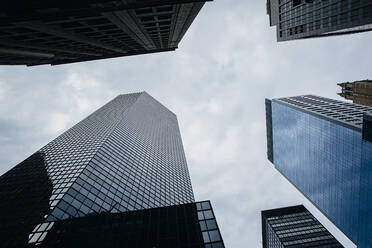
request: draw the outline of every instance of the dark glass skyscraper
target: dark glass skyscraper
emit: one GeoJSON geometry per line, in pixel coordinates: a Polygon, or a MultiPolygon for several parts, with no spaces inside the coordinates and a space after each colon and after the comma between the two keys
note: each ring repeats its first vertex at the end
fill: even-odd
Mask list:
{"type": "Polygon", "coordinates": [[[266,100],[266,113],[268,144],[268,157],[278,171],[284,176],[298,189],[342,231],[354,242],[360,247],[370,247],[372,243],[372,215],[370,211],[372,204],[372,120],[371,112],[372,108],[355,104],[338,101],[311,95],[266,100]]]}
{"type": "Polygon", "coordinates": [[[328,248],[344,248],[321,223],[303,206],[299,205],[300,206],[295,206],[275,209],[267,210],[261,212],[262,222],[262,232],[263,248],[303,248],[307,247],[328,248]]]}
{"type": "Polygon", "coordinates": [[[220,232],[209,201],[204,202],[190,203],[172,206],[117,213],[104,213],[76,218],[72,218],[55,222],[42,244],[37,247],[70,248],[75,248],[88,247],[92,248],[111,247],[119,247],[142,248],[148,247],[171,248],[179,247],[182,248],[224,248],[220,232]]]}
{"type": "Polygon", "coordinates": [[[54,225],[63,226],[59,221],[67,219],[99,214],[103,212],[114,213],[193,203],[194,199],[191,183],[184,153],[176,115],[170,111],[145,92],[119,96],[71,128],[24,161],[0,177],[0,238],[3,247],[20,247],[26,243],[33,244],[42,243],[54,225]]]}
{"type": "Polygon", "coordinates": [[[281,41],[308,38],[328,36],[354,33],[368,31],[372,30],[372,0],[310,0],[267,0],[267,13],[270,19],[270,26],[276,26],[277,30],[277,40],[281,41]]]}
{"type": "Polygon", "coordinates": [[[3,0],[0,12],[0,65],[32,65],[49,64],[53,65],[101,59],[175,50],[189,27],[205,3],[212,0],[99,0],[53,1],[41,0],[33,1],[23,0],[17,1],[3,0]]]}

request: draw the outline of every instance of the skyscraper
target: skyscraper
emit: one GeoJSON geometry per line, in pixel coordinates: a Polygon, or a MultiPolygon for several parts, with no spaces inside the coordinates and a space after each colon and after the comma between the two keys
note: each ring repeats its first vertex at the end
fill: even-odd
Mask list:
{"type": "Polygon", "coordinates": [[[372,30],[372,0],[331,0],[327,1],[321,0],[267,0],[267,11],[270,21],[270,26],[276,26],[277,34],[277,41],[283,41],[297,39],[310,38],[337,35],[354,33],[368,31],[372,30]]]}
{"type": "Polygon", "coordinates": [[[372,206],[372,117],[371,112],[372,108],[311,95],[266,100],[267,143],[268,147],[268,159],[274,164],[276,169],[284,176],[299,190],[345,234],[360,247],[368,247],[372,245],[371,229],[372,217],[370,210],[372,206]]]}
{"type": "Polygon", "coordinates": [[[48,1],[44,0],[34,1],[23,0],[19,1],[4,0],[0,13],[0,65],[32,65],[49,64],[53,65],[101,59],[176,50],[175,49],[206,1],[212,0],[95,0],[90,1],[78,0],[73,2],[65,1],[48,1]]]}
{"type": "Polygon", "coordinates": [[[61,220],[99,214],[103,212],[115,213],[193,203],[194,199],[191,183],[184,153],[176,115],[170,111],[145,92],[132,94],[120,95],[71,128],[21,163],[0,177],[0,237],[1,247],[22,247],[25,243],[40,244],[47,236],[49,230],[61,220]]]}
{"type": "Polygon", "coordinates": [[[372,80],[360,80],[362,81],[349,82],[339,83],[338,85],[342,88],[342,92],[337,94],[346,99],[351,100],[355,103],[358,104],[372,107],[372,80]]]}
{"type": "Polygon", "coordinates": [[[263,248],[311,247],[338,248],[344,248],[321,223],[302,205],[295,206],[275,209],[267,210],[261,212],[262,224],[262,232],[263,248]]]}

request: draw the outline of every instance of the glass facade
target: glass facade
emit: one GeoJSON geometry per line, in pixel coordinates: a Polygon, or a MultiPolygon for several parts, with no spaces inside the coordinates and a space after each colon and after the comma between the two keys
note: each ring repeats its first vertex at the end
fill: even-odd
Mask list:
{"type": "Polygon", "coordinates": [[[344,248],[305,207],[301,205],[297,206],[275,209],[262,211],[261,214],[262,222],[263,248],[287,248],[291,247],[296,248],[315,247],[344,248]]]}
{"type": "Polygon", "coordinates": [[[277,25],[277,37],[278,41],[316,37],[368,31],[372,29],[372,0],[283,0],[267,0],[267,7],[271,26],[277,25]]]}
{"type": "MultiPolygon", "coordinates": [[[[372,223],[371,216],[366,209],[371,206],[370,191],[371,185],[367,171],[370,170],[369,155],[370,142],[362,140],[363,113],[367,113],[370,108],[313,96],[302,96],[290,98],[276,99],[271,101],[271,113],[267,116],[271,117],[272,129],[272,139],[267,141],[272,142],[273,162],[277,170],[283,175],[338,227],[352,240],[357,243],[371,234],[366,234],[359,238],[368,228],[366,223],[372,223]],[[342,111],[348,113],[343,116],[342,111]],[[350,118],[348,114],[355,115],[350,118]],[[360,173],[364,169],[366,173],[360,173]]],[[[359,247],[368,247],[372,244],[369,240],[368,245],[359,247]]]]}
{"type": "Polygon", "coordinates": [[[141,210],[118,213],[104,213],[77,218],[56,221],[45,240],[40,247],[105,247],[124,247],[139,248],[150,247],[173,248],[177,247],[182,248],[224,248],[219,229],[213,214],[213,210],[209,201],[201,202],[141,210]],[[207,220],[200,219],[200,215],[204,213],[207,220]]]}
{"type": "MultiPolygon", "coordinates": [[[[38,245],[44,240],[56,221],[107,212],[113,213],[183,204],[195,202],[177,120],[175,115],[145,92],[132,94],[121,95],[116,98],[77,124],[24,161],[0,177],[0,231],[9,235],[0,235],[0,242],[6,247],[20,247],[26,243],[38,245]],[[23,232],[16,232],[19,223],[23,223],[23,232]],[[26,207],[19,203],[27,203],[26,207]]],[[[215,240],[213,234],[209,240],[215,240]]]]}
{"type": "Polygon", "coordinates": [[[372,116],[365,116],[364,119],[363,131],[362,152],[361,178],[360,202],[359,229],[359,240],[358,238],[359,247],[372,247],[372,211],[371,213],[372,205],[372,116]]]}
{"type": "Polygon", "coordinates": [[[22,0],[15,2],[11,0],[2,0],[3,5],[0,11],[0,61],[1,65],[35,65],[48,64],[53,65],[118,57],[169,51],[174,51],[203,6],[205,2],[210,0],[122,0],[78,0],[71,3],[64,1],[54,1],[40,0],[33,2],[22,0]]]}

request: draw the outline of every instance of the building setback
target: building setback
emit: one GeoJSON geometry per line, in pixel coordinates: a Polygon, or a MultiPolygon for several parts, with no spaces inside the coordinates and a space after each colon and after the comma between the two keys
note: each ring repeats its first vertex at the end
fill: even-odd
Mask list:
{"type": "Polygon", "coordinates": [[[266,112],[268,159],[274,164],[276,169],[300,191],[327,217],[360,248],[372,246],[372,225],[372,215],[370,211],[372,207],[372,117],[371,112],[372,108],[355,104],[309,95],[269,100],[266,98],[266,112]]]}
{"type": "MultiPolygon", "coordinates": [[[[18,247],[40,245],[49,236],[48,231],[63,228],[65,222],[58,221],[87,216],[98,216],[102,213],[121,213],[129,211],[149,209],[194,203],[194,198],[176,115],[174,114],[145,92],[124,95],[120,95],[71,128],[21,163],[0,177],[0,237],[1,247],[18,247]]],[[[93,217],[89,217],[92,224],[97,223],[93,217]]],[[[107,215],[115,219],[117,215],[107,215]]],[[[218,245],[223,245],[222,241],[217,241],[218,245]]],[[[206,235],[199,229],[200,235],[206,235]]],[[[213,242],[205,239],[206,243],[213,242]]],[[[80,221],[76,220],[77,226],[80,221]]]]}
{"type": "Polygon", "coordinates": [[[0,11],[0,65],[34,65],[49,64],[53,65],[110,58],[175,50],[187,30],[206,1],[213,1],[211,0],[95,0],[91,1],[79,0],[73,2],[65,1],[29,1],[25,0],[17,1],[5,0],[0,11]]]}
{"type": "Polygon", "coordinates": [[[304,247],[344,248],[321,223],[302,205],[295,206],[275,209],[267,210],[261,212],[262,224],[262,232],[263,248],[306,248],[304,247]]]}
{"type": "Polygon", "coordinates": [[[342,92],[337,94],[346,99],[351,100],[355,103],[358,104],[372,107],[372,80],[360,80],[362,81],[349,82],[341,83],[337,84],[342,88],[342,92]]]}
{"type": "Polygon", "coordinates": [[[277,36],[277,41],[282,41],[298,39],[319,37],[355,33],[372,30],[372,0],[331,0],[327,1],[321,0],[267,0],[267,13],[269,16],[270,26],[276,26],[277,36]]]}
{"type": "Polygon", "coordinates": [[[203,202],[191,203],[173,206],[118,213],[106,213],[78,218],[74,218],[58,221],[50,229],[48,235],[40,247],[50,247],[57,248],[74,247],[78,248],[83,247],[95,247],[100,248],[104,244],[109,244],[109,247],[122,247],[141,248],[148,247],[173,248],[177,247],[194,248],[224,248],[220,233],[209,201],[203,202]]]}

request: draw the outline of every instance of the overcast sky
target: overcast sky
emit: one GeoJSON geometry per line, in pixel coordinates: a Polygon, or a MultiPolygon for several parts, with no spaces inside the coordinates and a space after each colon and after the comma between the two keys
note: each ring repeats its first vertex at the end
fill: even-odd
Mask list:
{"type": "MultiPolygon", "coordinates": [[[[336,83],[371,78],[372,33],[277,43],[275,29],[269,27],[265,0],[218,0],[206,4],[185,36],[176,52],[128,57],[58,66],[39,66],[35,67],[13,66],[0,66],[0,174],[4,173],[86,116],[119,94],[146,91],[174,112],[178,117],[196,200],[210,199],[213,204],[226,246],[238,248],[249,247],[261,247],[261,233],[260,210],[281,207],[303,203],[309,205],[306,201],[273,167],[266,159],[265,98],[312,94],[338,99],[336,93],[340,90],[336,83]]],[[[346,247],[353,247],[333,227],[329,228],[345,243],[346,247]]]]}

